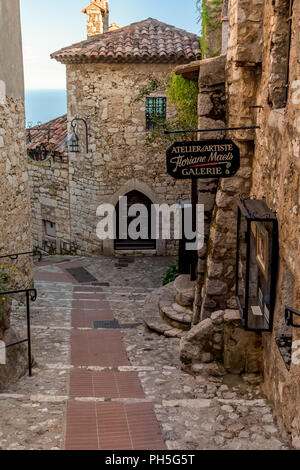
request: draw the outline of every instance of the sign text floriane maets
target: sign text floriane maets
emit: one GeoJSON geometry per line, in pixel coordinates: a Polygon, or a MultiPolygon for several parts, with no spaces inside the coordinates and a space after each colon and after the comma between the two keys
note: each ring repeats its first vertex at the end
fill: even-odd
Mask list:
{"type": "Polygon", "coordinates": [[[216,141],[215,139],[210,141],[190,142],[175,142],[167,151],[167,170],[170,175],[177,179],[194,178],[227,178],[233,176],[237,172],[240,167],[240,154],[239,149],[233,141],[229,140],[216,141]]]}

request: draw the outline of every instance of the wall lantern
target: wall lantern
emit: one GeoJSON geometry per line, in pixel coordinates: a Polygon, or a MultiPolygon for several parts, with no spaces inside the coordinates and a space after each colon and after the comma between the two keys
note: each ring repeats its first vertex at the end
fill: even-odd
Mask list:
{"type": "Polygon", "coordinates": [[[236,298],[243,322],[245,330],[250,331],[266,331],[271,332],[273,328],[273,320],[275,303],[278,260],[278,224],[276,216],[268,207],[264,200],[248,199],[240,199],[238,203],[237,236],[236,275],[236,298]]]}
{"type": "Polygon", "coordinates": [[[86,153],[90,152],[89,151],[88,142],[88,128],[86,120],[82,118],[78,118],[76,117],[71,121],[71,125],[73,130],[71,137],[69,139],[69,151],[73,153],[78,153],[80,152],[79,145],[79,138],[75,131],[76,131],[76,122],[79,121],[83,122],[85,127],[86,137],[86,153]]]}
{"type": "Polygon", "coordinates": [[[73,126],[72,124],[73,130],[73,132],[69,140],[69,151],[73,153],[79,153],[79,139],[75,131],[76,127],[75,125],[73,126]]]}

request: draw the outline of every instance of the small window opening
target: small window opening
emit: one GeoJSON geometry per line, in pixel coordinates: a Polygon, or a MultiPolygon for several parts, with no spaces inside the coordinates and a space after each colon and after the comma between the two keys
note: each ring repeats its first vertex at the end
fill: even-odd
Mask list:
{"type": "Polygon", "coordinates": [[[52,237],[56,237],[56,224],[50,221],[46,220],[44,220],[44,226],[46,235],[52,237]]]}
{"type": "Polygon", "coordinates": [[[166,98],[162,97],[146,97],[146,129],[151,130],[156,128],[160,126],[166,119],[166,98]]]}

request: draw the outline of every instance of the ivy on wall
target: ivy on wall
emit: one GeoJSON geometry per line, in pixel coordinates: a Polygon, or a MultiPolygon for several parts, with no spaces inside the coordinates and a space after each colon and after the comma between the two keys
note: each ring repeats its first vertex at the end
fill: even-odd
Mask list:
{"type": "Polygon", "coordinates": [[[209,45],[209,34],[213,32],[217,39],[220,39],[220,27],[221,21],[220,21],[222,10],[223,4],[223,0],[196,0],[197,8],[199,12],[199,21],[201,24],[201,33],[200,42],[202,58],[204,58],[208,56],[219,55],[220,51],[216,51],[213,53],[211,53],[209,45]]]}
{"type": "Polygon", "coordinates": [[[197,109],[199,88],[198,87],[198,81],[184,78],[183,76],[173,73],[169,76],[169,80],[167,86],[167,96],[172,104],[176,104],[178,113],[177,120],[178,125],[185,129],[197,127],[198,119],[197,109]]]}
{"type": "MultiPolygon", "coordinates": [[[[139,102],[152,93],[160,90],[165,93],[171,103],[177,105],[177,117],[173,120],[162,120],[159,118],[152,120],[156,121],[156,127],[147,135],[146,144],[149,144],[159,139],[168,140],[173,140],[175,136],[168,136],[164,134],[164,130],[172,130],[197,128],[198,122],[197,106],[199,89],[197,80],[186,79],[182,76],[173,72],[164,79],[157,78],[152,73],[149,77],[148,82],[140,91],[133,102],[139,102]]],[[[189,140],[192,136],[182,135],[183,139],[188,136],[189,140]]]]}

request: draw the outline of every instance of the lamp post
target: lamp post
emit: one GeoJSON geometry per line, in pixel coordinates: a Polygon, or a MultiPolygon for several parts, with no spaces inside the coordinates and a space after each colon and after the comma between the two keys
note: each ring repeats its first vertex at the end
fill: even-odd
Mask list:
{"type": "Polygon", "coordinates": [[[76,121],[80,121],[84,123],[86,135],[86,153],[90,152],[89,151],[88,142],[88,128],[86,120],[82,118],[75,117],[71,122],[71,124],[73,131],[71,136],[69,140],[69,150],[70,152],[79,153],[79,139],[75,131],[76,129],[76,121]]]}

